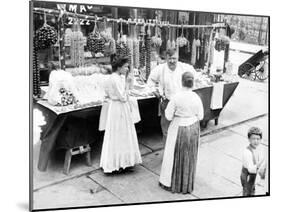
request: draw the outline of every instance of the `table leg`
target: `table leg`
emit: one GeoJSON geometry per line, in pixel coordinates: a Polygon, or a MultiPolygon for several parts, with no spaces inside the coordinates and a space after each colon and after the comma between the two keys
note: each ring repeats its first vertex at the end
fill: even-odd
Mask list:
{"type": "Polygon", "coordinates": [[[69,172],[71,161],[72,153],[71,155],[71,150],[67,150],[66,153],[65,157],[64,168],[63,173],[67,175],[69,174],[69,172]]]}
{"type": "Polygon", "coordinates": [[[51,151],[52,151],[56,141],[57,136],[61,128],[65,122],[66,116],[59,116],[58,118],[54,120],[53,124],[51,123],[49,123],[50,125],[46,131],[46,132],[43,137],[42,140],[40,148],[40,151],[38,163],[38,170],[42,171],[46,171],[48,164],[49,159],[51,151]]]}
{"type": "Polygon", "coordinates": [[[215,125],[218,125],[218,118],[215,118],[215,125]]]}
{"type": "Polygon", "coordinates": [[[89,150],[86,154],[86,162],[87,166],[92,166],[91,157],[91,153],[89,150]]]}

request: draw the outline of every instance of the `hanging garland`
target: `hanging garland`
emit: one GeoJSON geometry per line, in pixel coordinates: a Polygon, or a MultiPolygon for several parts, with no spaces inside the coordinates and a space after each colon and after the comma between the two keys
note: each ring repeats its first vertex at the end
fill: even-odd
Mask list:
{"type": "Polygon", "coordinates": [[[122,25],[122,21],[121,20],[120,31],[117,42],[116,43],[116,54],[120,57],[129,57],[130,55],[130,50],[127,45],[127,42],[126,35],[123,35],[122,25]]]}
{"type": "Polygon", "coordinates": [[[156,22],[155,33],[156,34],[152,37],[151,38],[151,43],[153,47],[157,48],[161,47],[162,43],[161,34],[161,32],[158,32],[158,26],[156,22]]]}
{"type": "Polygon", "coordinates": [[[58,38],[58,36],[57,32],[54,27],[51,27],[51,26],[47,24],[46,18],[46,14],[44,14],[44,23],[42,27],[35,32],[35,45],[37,49],[37,50],[46,49],[53,45],[57,42],[58,38]]]}
{"type": "Polygon", "coordinates": [[[184,37],[183,32],[183,24],[182,27],[181,31],[182,30],[181,32],[181,36],[177,38],[176,43],[177,43],[178,47],[182,47],[186,45],[187,45],[187,39],[184,37]]]}
{"type": "Polygon", "coordinates": [[[147,35],[145,41],[145,47],[146,55],[145,53],[146,58],[145,56],[146,70],[146,77],[145,79],[147,80],[150,74],[151,70],[151,51],[152,41],[150,35],[150,25],[148,28],[147,35]]]}
{"type": "Polygon", "coordinates": [[[87,38],[87,46],[89,50],[90,51],[91,51],[93,56],[95,57],[99,56],[103,56],[105,48],[105,40],[101,35],[98,30],[97,26],[97,22],[95,19],[95,23],[94,27],[93,32],[90,33],[87,38]]]}
{"type": "Polygon", "coordinates": [[[40,85],[40,75],[38,61],[38,45],[35,38],[33,38],[33,95],[37,97],[40,97],[41,92],[40,85]]]}
{"type": "Polygon", "coordinates": [[[70,46],[71,64],[75,67],[85,66],[84,65],[85,62],[84,57],[84,38],[82,33],[80,30],[79,19],[77,18],[74,22],[73,26],[72,27],[72,32],[70,36],[70,46]]]}

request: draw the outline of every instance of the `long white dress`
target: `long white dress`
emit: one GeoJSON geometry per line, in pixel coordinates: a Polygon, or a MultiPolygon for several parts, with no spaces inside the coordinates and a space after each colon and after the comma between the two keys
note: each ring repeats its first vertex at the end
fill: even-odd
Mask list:
{"type": "Polygon", "coordinates": [[[102,150],[100,163],[100,167],[102,167],[105,173],[107,173],[124,168],[129,167],[142,162],[138,144],[137,136],[134,123],[133,118],[131,111],[131,106],[128,99],[125,89],[125,82],[123,77],[115,73],[113,73],[108,79],[105,83],[105,91],[109,98],[108,104],[104,106],[106,108],[101,116],[100,121],[100,129],[104,127],[105,131],[102,150]]]}

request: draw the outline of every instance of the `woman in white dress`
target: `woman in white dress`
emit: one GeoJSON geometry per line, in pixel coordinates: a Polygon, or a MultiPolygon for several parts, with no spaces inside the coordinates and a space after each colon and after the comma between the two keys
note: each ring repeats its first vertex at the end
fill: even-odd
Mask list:
{"type": "Polygon", "coordinates": [[[199,121],[203,119],[203,106],[200,97],[192,91],[194,80],[194,75],[190,72],[185,72],[182,76],[182,81],[183,89],[172,97],[165,111],[165,115],[168,120],[171,120],[168,131],[166,144],[165,147],[159,182],[161,187],[167,190],[178,193],[190,193],[193,191],[198,149],[200,134],[200,126],[199,121]]]}
{"type": "Polygon", "coordinates": [[[125,88],[125,75],[128,71],[129,66],[127,58],[115,58],[112,62],[112,70],[113,72],[105,82],[105,91],[109,99],[108,103],[103,106],[100,119],[100,130],[105,130],[101,156],[100,165],[103,169],[104,173],[110,173],[134,166],[134,165],[142,162],[138,144],[138,141],[133,118],[131,105],[125,88]]]}

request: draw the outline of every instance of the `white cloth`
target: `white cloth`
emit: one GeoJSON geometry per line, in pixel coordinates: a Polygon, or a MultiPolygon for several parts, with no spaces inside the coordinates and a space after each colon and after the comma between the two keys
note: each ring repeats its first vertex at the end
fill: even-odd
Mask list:
{"type": "Polygon", "coordinates": [[[255,149],[253,149],[254,156],[256,161],[256,164],[254,164],[253,157],[253,155],[251,151],[247,148],[245,149],[243,153],[242,160],[243,167],[247,169],[250,173],[254,173],[253,174],[258,172],[257,167],[264,168],[266,163],[264,151],[260,145],[255,149]]]}
{"type": "Polygon", "coordinates": [[[156,67],[152,70],[147,83],[149,87],[156,87],[156,84],[159,83],[159,91],[161,96],[165,95],[166,98],[170,99],[172,95],[173,95],[182,89],[182,81],[181,83],[182,75],[183,73],[188,71],[192,73],[193,73],[195,79],[197,77],[197,73],[196,72],[192,66],[188,64],[180,62],[177,62],[177,66],[175,70],[174,71],[170,70],[167,64],[168,63],[161,64],[156,67]]]}
{"type": "Polygon", "coordinates": [[[168,105],[165,111],[166,118],[172,121],[169,126],[167,138],[166,142],[161,170],[159,182],[167,187],[171,187],[171,180],[173,167],[174,157],[174,153],[176,142],[178,130],[179,126],[189,126],[193,124],[197,121],[203,119],[204,110],[202,102],[199,96],[195,93],[189,90],[182,90],[182,91],[173,96],[168,105]]]}
{"type": "Polygon", "coordinates": [[[212,110],[219,109],[223,107],[223,100],[224,86],[224,82],[218,82],[213,84],[213,89],[212,94],[210,107],[212,110]]]}
{"type": "Polygon", "coordinates": [[[101,156],[100,165],[106,173],[123,168],[129,167],[142,162],[138,144],[137,136],[135,128],[132,117],[130,106],[127,95],[125,91],[125,83],[123,78],[117,74],[113,73],[106,83],[106,92],[110,99],[106,105],[105,103],[105,108],[103,112],[106,116],[100,118],[100,124],[99,128],[105,128],[105,131],[101,156]]]}
{"type": "Polygon", "coordinates": [[[65,71],[61,70],[56,70],[58,71],[53,71],[50,73],[49,80],[49,87],[47,92],[44,98],[48,100],[48,103],[52,105],[56,105],[59,103],[61,103],[61,99],[60,88],[63,88],[67,90],[68,91],[72,92],[72,93],[79,101],[79,97],[78,92],[74,82],[74,77],[69,73],[65,71]]]}

